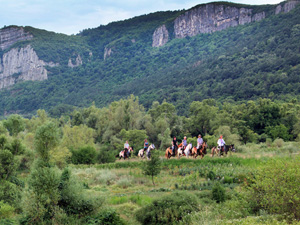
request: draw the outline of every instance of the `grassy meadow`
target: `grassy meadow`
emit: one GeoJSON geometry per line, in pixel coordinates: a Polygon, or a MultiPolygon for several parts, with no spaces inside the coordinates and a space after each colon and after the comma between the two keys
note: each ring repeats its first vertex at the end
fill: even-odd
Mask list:
{"type": "MultiPolygon", "coordinates": [[[[239,147],[236,153],[230,153],[225,157],[211,157],[209,152],[203,159],[172,158],[168,161],[164,157],[164,150],[154,150],[159,152],[161,161],[161,173],[154,178],[155,186],[153,184],[150,177],[143,174],[146,159],[142,160],[134,157],[128,160],[118,160],[114,163],[89,165],[70,165],[72,174],[83,183],[89,194],[95,197],[101,197],[104,206],[117,212],[125,224],[142,224],[147,220],[138,219],[139,213],[143,213],[143,208],[152,204],[156,200],[172,198],[180,198],[181,194],[187,194],[196,201],[196,207],[183,213],[183,216],[176,220],[165,220],[167,224],[177,223],[182,224],[284,224],[291,223],[300,224],[283,214],[276,213],[272,214],[268,208],[253,209],[253,202],[249,201],[249,197],[251,190],[249,183],[253,174],[258,170],[269,164],[277,164],[283,162],[299,162],[299,142],[275,142],[271,143],[249,144],[239,147]],[[213,190],[217,187],[222,191],[215,197],[213,190]]],[[[181,207],[184,203],[177,206],[175,202],[164,214],[157,217],[166,217],[170,214],[176,214],[177,207],[181,207]]],[[[150,224],[156,224],[148,220],[150,224]]]]}

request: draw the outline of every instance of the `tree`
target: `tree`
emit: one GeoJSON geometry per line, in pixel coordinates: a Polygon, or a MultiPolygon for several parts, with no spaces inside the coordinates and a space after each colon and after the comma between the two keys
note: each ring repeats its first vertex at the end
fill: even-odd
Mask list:
{"type": "Polygon", "coordinates": [[[39,155],[40,159],[46,163],[48,163],[50,158],[50,156],[49,151],[57,146],[59,138],[58,134],[58,130],[56,126],[53,122],[49,122],[44,125],[40,126],[37,130],[35,136],[35,147],[39,155]]]}
{"type": "Polygon", "coordinates": [[[9,131],[10,135],[17,136],[19,132],[23,131],[25,129],[25,125],[24,120],[20,115],[13,114],[15,115],[8,116],[10,117],[5,121],[4,120],[4,125],[7,129],[9,131]]]}
{"type": "Polygon", "coordinates": [[[159,157],[159,152],[157,151],[155,151],[152,155],[150,160],[145,162],[144,166],[143,171],[144,174],[152,177],[152,181],[154,186],[155,186],[154,180],[154,176],[156,176],[160,173],[161,169],[161,161],[159,157]]]}

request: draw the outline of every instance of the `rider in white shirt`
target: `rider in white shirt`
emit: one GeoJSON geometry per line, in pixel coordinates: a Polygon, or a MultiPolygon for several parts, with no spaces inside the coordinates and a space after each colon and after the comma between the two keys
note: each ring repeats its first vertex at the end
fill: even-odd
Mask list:
{"type": "Polygon", "coordinates": [[[220,147],[221,152],[224,152],[225,148],[224,150],[225,143],[226,144],[224,140],[222,135],[221,135],[217,142],[219,149],[220,147]]]}

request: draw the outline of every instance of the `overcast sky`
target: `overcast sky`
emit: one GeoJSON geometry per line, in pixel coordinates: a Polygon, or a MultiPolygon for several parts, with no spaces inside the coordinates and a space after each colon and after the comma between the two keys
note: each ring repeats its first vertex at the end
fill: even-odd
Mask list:
{"type": "MultiPolygon", "coordinates": [[[[110,22],[122,20],[141,15],[153,12],[171,10],[188,9],[198,4],[207,3],[213,1],[193,0],[188,0],[184,1],[180,0],[159,0],[155,1],[151,0],[0,0],[0,28],[10,25],[29,26],[59,33],[70,34],[76,34],[84,29],[97,27],[100,25],[105,25],[110,22]]],[[[257,5],[266,4],[276,4],[284,0],[233,0],[233,2],[238,3],[257,5]]]]}

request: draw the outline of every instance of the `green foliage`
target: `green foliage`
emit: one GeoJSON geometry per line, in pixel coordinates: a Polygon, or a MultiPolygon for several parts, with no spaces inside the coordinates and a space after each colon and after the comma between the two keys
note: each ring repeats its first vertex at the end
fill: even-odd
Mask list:
{"type": "Polygon", "coordinates": [[[6,203],[11,204],[9,205],[16,207],[14,208],[18,208],[20,207],[19,202],[20,204],[21,194],[21,188],[17,186],[17,185],[5,180],[1,180],[0,185],[0,201],[4,201],[6,203]]]}
{"type": "Polygon", "coordinates": [[[114,152],[108,150],[108,149],[104,147],[103,146],[97,154],[97,163],[103,164],[106,163],[112,163],[116,161],[116,158],[114,152]]]}
{"type": "Polygon", "coordinates": [[[298,168],[299,158],[293,159],[282,159],[272,160],[266,163],[266,165],[259,167],[257,171],[254,173],[253,177],[249,177],[249,181],[247,186],[248,192],[248,201],[251,202],[253,210],[257,211],[261,209],[266,211],[272,214],[280,214],[290,219],[295,219],[299,220],[300,216],[299,212],[300,202],[299,190],[300,178],[300,172],[298,168]]]}
{"type": "Polygon", "coordinates": [[[86,146],[75,150],[72,150],[72,155],[71,159],[72,163],[77,164],[92,164],[96,162],[96,159],[97,153],[94,147],[90,146],[86,146]]]}
{"type": "MultiPolygon", "coordinates": [[[[145,130],[137,130],[137,129],[125,131],[127,130],[123,129],[122,129],[120,133],[120,135],[125,144],[126,139],[130,145],[131,147],[132,145],[133,149],[138,150],[142,148],[143,148],[143,146],[144,140],[148,138],[148,137],[145,130]]],[[[119,148],[122,149],[123,149],[123,146],[119,148]]]]}
{"type": "Polygon", "coordinates": [[[15,163],[13,154],[8,150],[0,150],[0,180],[5,179],[3,180],[7,180],[13,173],[16,168],[15,167],[15,163]]]}
{"type": "Polygon", "coordinates": [[[21,140],[20,139],[14,138],[11,142],[9,146],[7,146],[7,149],[11,151],[13,155],[19,155],[24,153],[25,151],[25,147],[21,140]]]}
{"type": "Polygon", "coordinates": [[[39,127],[36,132],[35,137],[35,147],[41,159],[45,162],[49,162],[50,157],[49,152],[49,151],[57,146],[59,138],[58,135],[58,130],[56,126],[53,122],[47,122],[47,123],[39,127]]]}
{"type": "Polygon", "coordinates": [[[155,152],[151,153],[151,159],[145,162],[143,168],[142,167],[143,171],[144,174],[152,177],[152,181],[153,185],[155,185],[154,180],[154,176],[156,176],[160,173],[162,168],[161,167],[161,160],[157,151],[153,151],[155,152]]]}
{"type": "Polygon", "coordinates": [[[4,125],[11,135],[16,136],[17,136],[19,132],[23,131],[25,128],[25,126],[23,118],[19,115],[13,114],[8,117],[8,119],[3,122],[4,125]]]}
{"type": "Polygon", "coordinates": [[[83,216],[91,213],[100,206],[102,205],[103,201],[104,200],[97,197],[98,198],[93,199],[84,192],[84,188],[82,184],[77,180],[73,179],[75,178],[71,176],[71,174],[70,170],[66,168],[62,173],[60,180],[59,188],[60,194],[60,198],[58,202],[58,206],[60,206],[69,215],[74,214],[83,216]]]}
{"type": "Polygon", "coordinates": [[[194,212],[198,210],[198,204],[196,196],[188,193],[179,192],[175,192],[170,195],[167,195],[155,200],[150,204],[137,211],[135,215],[136,215],[137,220],[143,224],[172,224],[180,221],[186,216],[190,213],[194,212]]]}
{"type": "Polygon", "coordinates": [[[15,210],[13,206],[12,208],[12,206],[8,204],[3,202],[4,201],[0,201],[0,220],[6,218],[10,218],[13,214],[15,210]]]}
{"type": "Polygon", "coordinates": [[[125,223],[120,216],[114,209],[110,208],[106,208],[102,210],[97,214],[93,216],[89,216],[86,220],[86,223],[89,224],[97,224],[116,225],[121,225],[125,224],[125,223]]]}
{"type": "Polygon", "coordinates": [[[212,199],[216,201],[217,203],[224,202],[225,200],[225,188],[218,182],[217,182],[213,185],[212,190],[212,199]]]}

